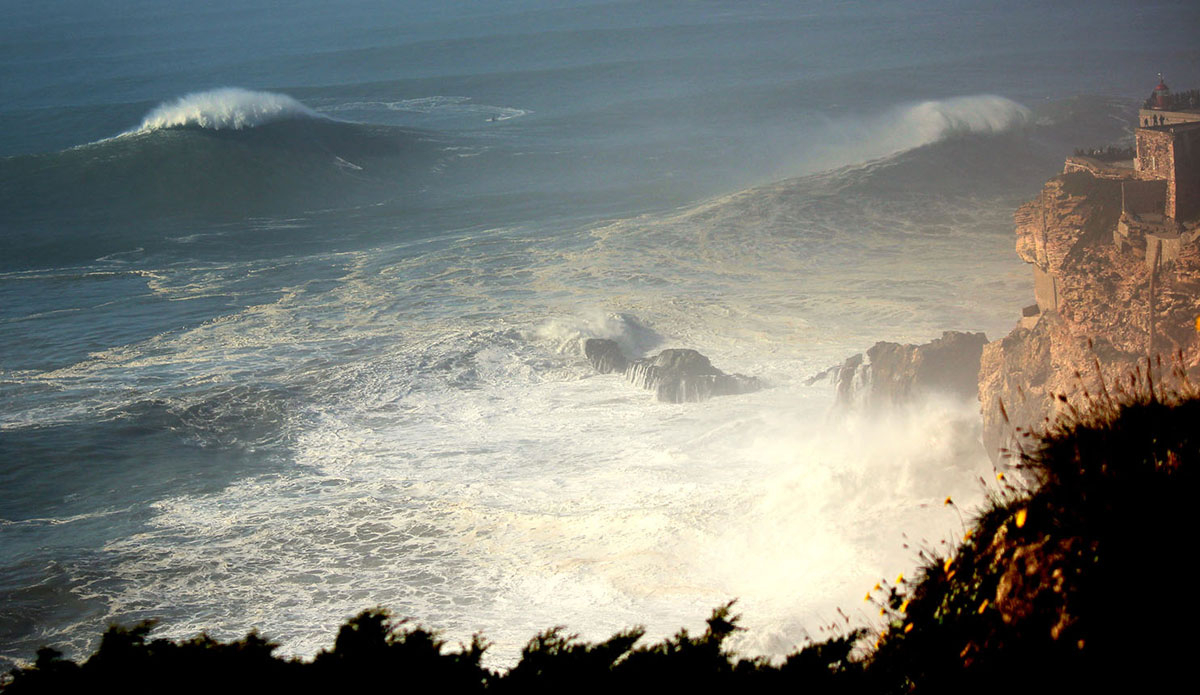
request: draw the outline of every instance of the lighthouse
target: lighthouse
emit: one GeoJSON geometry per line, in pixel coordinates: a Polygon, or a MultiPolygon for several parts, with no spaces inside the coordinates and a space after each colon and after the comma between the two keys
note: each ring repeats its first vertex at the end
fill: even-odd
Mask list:
{"type": "Polygon", "coordinates": [[[1163,79],[1162,73],[1158,73],[1159,82],[1152,93],[1150,101],[1151,103],[1151,108],[1158,110],[1167,110],[1170,106],[1170,89],[1165,83],[1163,79]]]}

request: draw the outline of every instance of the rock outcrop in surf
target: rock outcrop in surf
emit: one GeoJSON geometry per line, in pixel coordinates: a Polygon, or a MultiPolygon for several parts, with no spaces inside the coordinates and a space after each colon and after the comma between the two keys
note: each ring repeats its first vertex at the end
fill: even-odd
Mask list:
{"type": "Polygon", "coordinates": [[[982,333],[945,331],[941,337],[920,345],[880,341],[866,351],[855,355],[810,379],[810,384],[823,380],[831,380],[836,388],[836,406],[877,408],[905,405],[921,396],[935,393],[966,399],[975,399],[981,355],[988,338],[982,333]]]}
{"type": "Polygon", "coordinates": [[[760,379],[739,374],[728,374],[714,367],[706,356],[693,349],[666,349],[653,356],[629,361],[614,340],[591,338],[584,341],[584,353],[593,366],[602,374],[620,372],[632,384],[655,392],[658,401],[676,403],[704,401],[713,396],[732,395],[754,392],[761,388],[760,379]]]}

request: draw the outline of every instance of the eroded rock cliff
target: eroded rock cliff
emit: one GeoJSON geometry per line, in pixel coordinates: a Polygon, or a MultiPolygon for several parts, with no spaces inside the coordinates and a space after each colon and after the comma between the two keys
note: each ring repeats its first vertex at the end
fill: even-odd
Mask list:
{"type": "MultiPolygon", "coordinates": [[[[1008,336],[988,344],[983,351],[979,376],[984,443],[991,454],[1012,448],[1020,429],[1040,428],[1061,409],[1081,405],[1087,396],[1127,385],[1131,374],[1151,358],[1157,380],[1172,381],[1175,366],[1187,371],[1193,382],[1200,371],[1196,327],[1200,309],[1200,249],[1195,242],[1195,225],[1179,225],[1169,219],[1178,248],[1165,256],[1154,235],[1127,234],[1131,217],[1122,217],[1122,182],[1078,171],[1051,178],[1038,197],[1016,211],[1016,252],[1033,267],[1035,306],[1027,307],[1024,318],[1008,336]]],[[[1126,182],[1126,211],[1133,185],[1126,182]]]]}
{"type": "Polygon", "coordinates": [[[966,399],[975,397],[982,350],[987,341],[983,333],[945,331],[941,337],[920,345],[879,341],[865,352],[853,356],[809,380],[809,384],[828,379],[834,383],[836,390],[836,407],[886,408],[907,405],[921,396],[936,394],[966,399]]]}

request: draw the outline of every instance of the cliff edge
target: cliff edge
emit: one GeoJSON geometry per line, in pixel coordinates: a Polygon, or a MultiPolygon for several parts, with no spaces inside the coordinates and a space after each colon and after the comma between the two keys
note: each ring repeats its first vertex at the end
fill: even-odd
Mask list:
{"type": "Polygon", "coordinates": [[[1171,381],[1185,375],[1194,382],[1200,371],[1197,325],[1200,309],[1200,221],[1175,217],[1187,201],[1200,196],[1193,173],[1200,155],[1200,122],[1179,129],[1138,129],[1138,158],[1123,165],[1101,165],[1082,157],[1069,158],[1062,174],[1047,182],[1039,195],[1015,212],[1017,254],[1032,266],[1035,304],[1025,308],[1017,326],[1007,336],[984,346],[979,375],[984,444],[993,457],[1017,444],[1020,431],[1044,427],[1063,410],[1081,407],[1087,395],[1126,387],[1134,371],[1152,366],[1152,379],[1171,381]],[[1163,151],[1149,146],[1171,136],[1170,165],[1162,165],[1163,151]]]}

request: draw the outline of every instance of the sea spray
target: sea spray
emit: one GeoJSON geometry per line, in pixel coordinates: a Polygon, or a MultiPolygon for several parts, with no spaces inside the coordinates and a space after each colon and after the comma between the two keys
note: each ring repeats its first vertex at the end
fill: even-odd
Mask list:
{"type": "Polygon", "coordinates": [[[835,119],[826,117],[817,119],[822,124],[805,136],[803,172],[867,163],[956,137],[972,135],[997,135],[1017,129],[1030,121],[1031,113],[1028,108],[1008,98],[985,94],[900,104],[874,115],[861,114],[835,119]]]}
{"type": "Polygon", "coordinates": [[[278,121],[297,118],[327,118],[291,97],[284,94],[231,87],[192,93],[157,106],[145,116],[140,126],[130,133],[140,133],[169,128],[192,127],[214,130],[239,130],[256,127],[278,121]]]}

